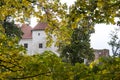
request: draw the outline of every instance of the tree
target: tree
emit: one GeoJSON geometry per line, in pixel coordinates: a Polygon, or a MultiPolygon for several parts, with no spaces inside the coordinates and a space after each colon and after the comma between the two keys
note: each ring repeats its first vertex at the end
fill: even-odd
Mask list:
{"type": "MultiPolygon", "coordinates": [[[[13,0],[15,1],[7,0],[1,0],[0,3],[0,16],[1,14],[0,19],[0,79],[11,79],[11,76],[9,75],[15,76],[17,76],[19,74],[23,74],[22,72],[24,71],[24,67],[25,65],[21,62],[23,58],[22,59],[24,52],[25,54],[23,47],[19,46],[18,43],[18,37],[14,36],[15,37],[9,37],[14,35],[12,34],[7,33],[9,32],[5,32],[9,30],[6,28],[10,28],[11,27],[3,28],[2,23],[6,18],[7,16],[11,15],[11,17],[13,17],[17,22],[17,20],[21,22],[23,22],[25,18],[29,18],[32,15],[39,17],[41,17],[42,8],[43,7],[39,5],[39,4],[43,3],[43,5],[46,5],[47,3],[47,1],[40,0],[36,2],[37,1],[27,0],[13,0]],[[40,7],[40,8],[39,12],[35,11],[34,5],[35,3],[38,7],[38,4],[40,7]],[[15,73],[19,73],[17,74],[15,75],[15,73]]],[[[8,26],[9,23],[6,23],[3,25],[8,26]]],[[[31,76],[35,76],[34,74],[31,76]]]]}
{"type": "Polygon", "coordinates": [[[73,38],[71,40],[71,44],[64,46],[62,44],[61,49],[62,47],[61,52],[60,54],[63,59],[67,62],[69,62],[73,65],[75,65],[75,63],[79,63],[77,62],[82,63],[84,62],[84,59],[93,60],[94,58],[93,50],[94,49],[90,48],[90,42],[89,44],[90,38],[89,39],[90,35],[91,32],[89,31],[88,33],[88,28],[83,27],[79,27],[79,28],[74,29],[74,31],[71,38],[73,38]]]}
{"type": "Polygon", "coordinates": [[[24,68],[19,64],[23,63],[20,61],[22,57],[22,53],[23,55],[25,52],[25,50],[22,46],[18,45],[18,38],[16,37],[13,38],[9,37],[5,37],[7,36],[3,34],[0,38],[0,76],[1,74],[0,79],[6,79],[4,78],[8,76],[6,75],[10,75],[13,71],[14,72],[20,71],[24,68]]]}
{"type": "Polygon", "coordinates": [[[7,16],[7,18],[3,21],[2,25],[5,30],[5,35],[6,33],[7,37],[14,37],[12,38],[17,37],[20,39],[21,39],[23,33],[22,32],[18,25],[17,26],[14,22],[14,20],[11,20],[13,19],[9,16],[7,16]]]}
{"type": "Polygon", "coordinates": [[[111,79],[116,80],[120,78],[119,73],[120,75],[120,70],[119,72],[120,68],[119,69],[120,66],[119,61],[120,63],[120,58],[106,57],[108,58],[104,57],[102,58],[101,58],[96,62],[91,63],[90,67],[89,71],[90,69],[90,74],[88,75],[89,77],[86,76],[86,78],[91,80],[95,79],[102,80],[106,79],[107,80],[111,79]]]}
{"type": "MultiPolygon", "coordinates": [[[[53,42],[51,34],[57,37],[56,42],[57,42],[56,45],[59,46],[59,43],[64,42],[68,44],[70,43],[70,39],[74,28],[77,28],[77,24],[81,21],[87,21],[89,18],[89,23],[94,23],[92,24],[100,23],[115,24],[114,19],[115,16],[119,17],[119,13],[120,1],[118,0],[110,0],[106,1],[96,0],[89,0],[83,1],[85,0],[79,1],[81,0],[76,0],[76,1],[73,5],[68,8],[66,4],[61,4],[60,0],[23,0],[17,0],[13,1],[9,0],[4,0],[0,1],[0,12],[1,14],[0,21],[3,21],[6,17],[6,16],[10,15],[18,21],[24,22],[24,19],[29,18],[32,16],[34,16],[38,18],[38,21],[43,21],[47,22],[49,26],[46,30],[46,34],[48,35],[48,43],[49,43],[53,42]],[[35,5],[37,7],[37,11],[35,7],[35,5]],[[11,4],[6,4],[9,3],[11,4]],[[68,10],[69,8],[69,12],[68,10]],[[60,34],[62,35],[59,35],[60,34]]],[[[79,25],[86,25],[86,23],[82,23],[79,25]]],[[[94,26],[94,25],[90,27],[88,28],[93,28],[94,26]]]]}
{"type": "Polygon", "coordinates": [[[120,40],[118,36],[118,33],[120,29],[118,28],[119,29],[115,29],[115,31],[114,31],[110,34],[111,38],[111,40],[107,43],[111,46],[112,50],[113,57],[118,56],[120,57],[120,40]]]}
{"type": "Polygon", "coordinates": [[[69,80],[74,76],[71,76],[70,72],[73,72],[69,70],[73,67],[70,64],[62,62],[60,58],[56,55],[53,53],[49,51],[47,51],[42,54],[36,54],[31,56],[29,55],[23,56],[23,58],[21,60],[22,64],[21,62],[21,66],[24,68],[22,70],[14,72],[11,72],[11,74],[5,76],[4,79],[8,79],[12,80],[11,79],[15,80],[20,79],[28,80],[29,79],[34,79],[32,80],[36,79],[38,80],[38,79],[42,80],[40,79],[49,80],[47,79],[52,80],[62,80],[60,79],[64,80],[69,79],[69,80]]]}
{"type": "MultiPolygon", "coordinates": [[[[37,17],[39,21],[43,21],[47,22],[49,26],[46,30],[46,32],[48,36],[48,43],[54,42],[52,40],[52,35],[53,35],[57,38],[56,40],[57,44],[55,45],[59,46],[61,42],[64,42],[66,44],[70,44],[71,42],[71,36],[74,30],[74,29],[78,27],[78,22],[82,26],[88,27],[90,30],[94,28],[94,24],[99,23],[115,24],[114,23],[114,17],[119,17],[120,1],[118,0],[106,0],[108,1],[102,0],[77,0],[71,7],[70,5],[69,12],[66,4],[61,4],[59,0],[13,0],[0,0],[0,22],[4,21],[7,16],[10,15],[17,21],[24,22],[24,19],[29,18],[32,16],[37,17]],[[36,9],[35,7],[37,7],[37,11],[36,9]],[[89,23],[90,25],[87,24],[89,23]]],[[[4,28],[3,28],[1,22],[0,25],[0,72],[1,70],[0,77],[1,79],[5,79],[8,76],[13,73],[13,72],[18,72],[18,76],[19,75],[22,74],[24,67],[22,69],[19,65],[22,63],[21,60],[20,54],[24,51],[22,47],[17,44],[18,41],[16,37],[12,39],[13,38],[8,38],[5,34],[4,28]],[[20,72],[17,71],[22,71],[20,72]]],[[[69,74],[61,75],[62,76],[66,77],[66,75],[68,75],[71,77],[67,77],[69,80],[72,79],[74,74],[69,68],[71,69],[71,66],[66,67],[62,66],[55,70],[61,71],[63,71],[61,69],[65,68],[66,72],[69,74]]],[[[51,68],[54,72],[54,68],[56,68],[57,67],[52,66],[53,68],[49,67],[47,68],[51,70],[51,68]]],[[[55,74],[51,72],[50,77],[52,80],[54,76],[54,80],[56,76],[52,75],[52,78],[51,78],[51,74],[55,74]]],[[[52,65],[48,63],[50,63],[49,61],[45,64],[50,66],[52,65]]],[[[56,65],[58,68],[59,64],[56,64],[56,65]]],[[[78,68],[78,69],[82,71],[82,70],[78,68]]],[[[27,74],[27,70],[25,74],[27,74]]],[[[22,75],[22,76],[23,77],[25,75],[22,75]]],[[[24,62],[23,66],[25,64],[24,62]]],[[[34,70],[33,68],[32,72],[34,70]]],[[[59,73],[62,74],[62,73],[63,72],[59,73]]],[[[65,79],[67,78],[62,78],[65,79]]]]}
{"type": "MultiPolygon", "coordinates": [[[[116,16],[119,17],[119,12],[120,14],[119,10],[120,4],[119,5],[120,1],[118,0],[111,0],[113,1],[109,0],[107,1],[95,0],[76,0],[76,1],[73,5],[68,8],[69,10],[69,12],[66,12],[63,16],[63,13],[60,13],[56,9],[56,14],[59,13],[59,14],[60,15],[56,15],[62,20],[60,21],[56,21],[59,19],[55,18],[53,22],[52,17],[53,16],[52,14],[52,11],[54,14],[54,8],[53,11],[50,9],[49,8],[47,9],[48,11],[47,13],[51,14],[51,16],[50,16],[47,14],[46,14],[48,18],[47,17],[48,22],[47,20],[48,24],[50,20],[51,24],[51,27],[47,28],[47,34],[50,35],[50,33],[54,34],[57,38],[57,42],[59,46],[59,42],[61,45],[61,41],[62,42],[70,44],[70,40],[72,33],[74,30],[74,28],[78,28],[77,27],[79,22],[83,22],[79,24],[79,25],[83,26],[82,25],[86,26],[87,25],[86,22],[87,20],[87,23],[93,24],[93,25],[89,25],[88,29],[94,28],[94,23],[95,24],[105,23],[108,24],[115,24],[114,19],[116,16]],[[52,25],[52,23],[56,23],[58,25],[52,25]],[[53,26],[55,27],[52,27],[53,26]],[[52,32],[49,32],[50,31],[52,32]]],[[[66,9],[62,8],[63,11],[66,11],[64,10],[66,9]]]]}

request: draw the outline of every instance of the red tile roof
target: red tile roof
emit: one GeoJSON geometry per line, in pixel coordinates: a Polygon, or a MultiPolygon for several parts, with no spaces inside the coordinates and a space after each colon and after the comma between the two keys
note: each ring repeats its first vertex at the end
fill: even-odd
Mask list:
{"type": "Polygon", "coordinates": [[[22,24],[21,29],[23,33],[22,38],[23,39],[32,39],[32,31],[35,30],[43,30],[47,27],[47,23],[41,22],[39,22],[32,30],[32,26],[31,28],[30,26],[26,24],[22,24]]]}
{"type": "Polygon", "coordinates": [[[47,23],[43,22],[39,22],[32,30],[43,30],[48,26],[47,23]]]}
{"type": "Polygon", "coordinates": [[[21,27],[21,29],[23,33],[22,39],[31,39],[32,37],[32,31],[31,33],[32,28],[28,25],[27,24],[23,24],[21,27]]]}

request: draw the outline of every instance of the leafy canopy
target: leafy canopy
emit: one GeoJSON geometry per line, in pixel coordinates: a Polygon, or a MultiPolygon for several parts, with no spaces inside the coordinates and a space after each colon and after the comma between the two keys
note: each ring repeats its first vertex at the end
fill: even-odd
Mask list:
{"type": "Polygon", "coordinates": [[[93,49],[91,48],[90,47],[90,35],[91,31],[88,32],[88,28],[84,27],[83,29],[83,27],[79,27],[79,28],[74,29],[73,33],[71,39],[72,37],[71,42],[68,46],[68,43],[67,45],[65,44],[61,45],[60,50],[61,54],[60,55],[63,59],[65,62],[69,62],[73,65],[75,65],[75,63],[79,63],[77,62],[82,63],[84,62],[84,59],[88,59],[89,61],[94,59],[93,49]]]}
{"type": "MultiPolygon", "coordinates": [[[[53,42],[51,34],[52,34],[57,37],[56,45],[60,45],[58,44],[63,41],[68,44],[70,43],[70,38],[75,27],[76,29],[78,25],[77,24],[82,21],[81,26],[84,25],[88,25],[89,29],[93,28],[94,26],[94,24],[99,23],[115,24],[114,19],[115,17],[119,17],[120,9],[120,1],[118,0],[106,0],[108,1],[102,0],[76,0],[76,1],[72,6],[68,7],[67,6],[66,4],[61,4],[60,0],[13,0],[15,1],[7,0],[1,0],[0,3],[0,21],[1,21],[5,20],[6,16],[10,15],[18,21],[24,22],[23,21],[27,18],[31,18],[29,17],[33,16],[38,18],[38,21],[43,21],[47,22],[49,26],[46,30],[48,37],[48,46],[51,46],[49,45],[52,41],[53,42]],[[88,24],[89,22],[89,26],[88,24]]],[[[0,30],[2,29],[0,26],[0,30]]]]}
{"type": "Polygon", "coordinates": [[[63,42],[66,44],[70,44],[71,38],[72,32],[73,34],[74,29],[78,27],[78,23],[83,27],[87,27],[89,32],[89,30],[93,30],[94,24],[99,23],[115,24],[114,19],[115,17],[119,17],[120,9],[120,0],[77,0],[73,5],[68,8],[66,4],[61,4],[59,0],[0,0],[0,79],[18,79],[22,77],[24,78],[24,75],[29,76],[36,77],[32,76],[37,74],[34,73],[39,73],[44,75],[36,78],[38,78],[43,79],[43,77],[47,79],[45,80],[56,79],[61,80],[61,77],[63,80],[68,79],[68,80],[79,79],[94,79],[98,78],[98,80],[104,79],[111,79],[111,78],[115,79],[119,79],[119,65],[120,61],[119,58],[114,60],[109,60],[111,61],[106,64],[110,66],[103,65],[102,72],[101,70],[94,73],[94,69],[99,69],[98,65],[94,65],[97,66],[91,69],[90,70],[87,66],[80,64],[75,64],[75,66],[72,66],[68,64],[61,62],[58,57],[53,56],[53,57],[48,55],[40,58],[41,60],[42,59],[44,63],[40,62],[38,57],[36,60],[34,57],[22,58],[21,56],[24,52],[23,48],[16,43],[18,43],[18,39],[17,37],[13,38],[9,38],[5,35],[5,31],[1,23],[5,20],[7,16],[11,15],[16,21],[24,22],[24,20],[33,16],[38,18],[38,21],[43,21],[47,22],[49,26],[46,30],[46,32],[48,36],[48,43],[51,44],[52,40],[52,33],[56,38],[57,36],[56,43],[57,46],[61,45],[59,43],[63,42]],[[27,63],[29,59],[33,62],[31,63],[27,63]],[[43,65],[35,63],[38,62],[43,64],[43,65]],[[112,65],[108,63],[112,63],[114,65],[112,65]],[[105,77],[108,75],[109,73],[109,77],[105,77]],[[48,59],[48,56],[49,56],[50,59],[48,59]],[[56,76],[56,75],[60,75],[61,76],[56,76]],[[57,61],[59,62],[55,62],[55,60],[57,61]],[[45,71],[50,71],[50,74],[49,72],[45,71]],[[32,73],[33,71],[33,74],[29,74],[32,73]],[[29,65],[33,64],[32,65],[32,66],[29,65]],[[38,67],[41,66],[41,68],[38,67]],[[38,66],[37,68],[35,67],[38,66]],[[89,75],[87,74],[90,73],[89,75]],[[102,76],[100,75],[103,74],[102,76]]]}

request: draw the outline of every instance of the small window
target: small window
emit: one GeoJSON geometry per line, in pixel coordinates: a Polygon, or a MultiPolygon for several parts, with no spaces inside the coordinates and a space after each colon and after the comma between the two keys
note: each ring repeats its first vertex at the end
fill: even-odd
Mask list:
{"type": "Polygon", "coordinates": [[[43,44],[41,43],[39,43],[39,48],[43,48],[43,44]]]}
{"type": "Polygon", "coordinates": [[[25,48],[28,48],[28,44],[26,42],[24,45],[25,48]]]}
{"type": "Polygon", "coordinates": [[[38,33],[38,36],[40,36],[40,33],[38,33]]]}

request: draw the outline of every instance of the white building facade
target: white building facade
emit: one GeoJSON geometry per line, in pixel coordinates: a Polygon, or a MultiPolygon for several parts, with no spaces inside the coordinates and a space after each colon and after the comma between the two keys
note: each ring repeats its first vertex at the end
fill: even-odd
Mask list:
{"type": "Polygon", "coordinates": [[[38,53],[43,53],[45,51],[51,51],[57,54],[57,46],[56,48],[53,44],[51,47],[46,47],[46,35],[45,31],[44,31],[47,26],[47,24],[45,23],[40,23],[42,22],[38,23],[34,28],[32,28],[29,26],[25,24],[22,25],[21,29],[23,33],[22,39],[20,40],[19,44],[24,46],[27,50],[27,53],[31,55],[38,53]]]}

